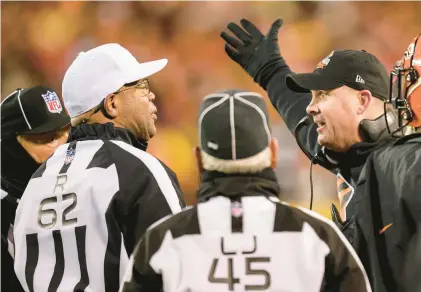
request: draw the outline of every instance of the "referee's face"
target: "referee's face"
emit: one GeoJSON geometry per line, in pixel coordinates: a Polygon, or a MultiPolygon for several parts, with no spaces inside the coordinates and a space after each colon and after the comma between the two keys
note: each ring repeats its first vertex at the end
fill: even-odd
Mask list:
{"type": "Polygon", "coordinates": [[[156,133],[156,128],[155,123],[157,119],[157,109],[153,102],[155,98],[154,92],[150,91],[148,80],[139,80],[136,85],[130,87],[116,95],[116,100],[118,107],[118,123],[128,129],[139,139],[146,140],[146,141],[153,137],[156,133]]]}

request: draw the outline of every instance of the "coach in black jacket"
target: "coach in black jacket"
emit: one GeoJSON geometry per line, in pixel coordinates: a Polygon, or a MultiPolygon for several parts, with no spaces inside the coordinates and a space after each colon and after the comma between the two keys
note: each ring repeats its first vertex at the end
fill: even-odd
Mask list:
{"type": "Polygon", "coordinates": [[[278,148],[277,141],[271,137],[268,114],[263,98],[255,93],[230,90],[206,96],[202,104],[199,119],[199,146],[195,153],[202,176],[198,194],[199,202],[196,206],[161,221],[149,229],[133,254],[131,261],[133,265],[127,272],[123,292],[160,292],[163,283],[164,292],[181,291],[230,291],[234,290],[295,291],[329,291],[344,292],[371,291],[365,272],[351,246],[334,224],[313,212],[289,206],[279,201],[279,186],[273,169],[276,165],[278,148]]]}
{"type": "MultiPolygon", "coordinates": [[[[392,269],[398,272],[402,265],[403,257],[395,253],[393,257],[386,249],[394,245],[395,251],[402,247],[393,240],[403,240],[407,245],[408,238],[390,237],[390,242],[382,235],[379,241],[379,231],[388,226],[389,218],[397,212],[403,185],[396,182],[404,177],[417,178],[419,158],[412,151],[417,148],[413,143],[400,149],[402,155],[405,151],[408,156],[396,155],[390,146],[396,143],[396,138],[390,136],[385,121],[393,132],[397,130],[398,120],[393,111],[387,110],[385,118],[384,103],[389,101],[389,76],[383,65],[372,55],[364,51],[333,51],[317,65],[313,73],[301,74],[293,74],[280,54],[278,43],[278,32],[283,20],[277,20],[265,37],[250,21],[241,20],[242,29],[233,22],[227,26],[238,38],[237,39],[223,31],[222,36],[227,42],[225,49],[228,55],[245,69],[268,93],[271,100],[291,131],[295,132],[298,144],[311,160],[338,174],[338,194],[341,204],[341,216],[332,204],[332,219],[342,230],[359,254],[367,270],[374,291],[397,291],[397,280],[400,274],[393,276],[392,269]],[[306,112],[313,117],[315,123],[300,123],[306,112]],[[391,166],[395,161],[394,170],[383,173],[385,164],[391,166]],[[410,175],[406,166],[414,164],[415,175],[410,175]],[[384,188],[385,194],[379,199],[379,188],[384,188]],[[373,200],[382,200],[383,204],[368,204],[373,200]],[[376,166],[366,173],[372,161],[376,166]],[[375,180],[377,171],[382,181],[375,180]],[[387,265],[378,264],[388,262],[387,265]]],[[[406,195],[414,198],[417,194],[418,179],[414,179],[406,195]]],[[[407,223],[407,228],[411,228],[411,222],[407,223]]]]}
{"type": "MultiPolygon", "coordinates": [[[[340,214],[332,203],[332,218],[341,228],[352,245],[358,238],[355,233],[355,221],[353,217],[356,202],[352,199],[361,170],[368,156],[376,149],[391,142],[390,136],[386,128],[384,114],[384,101],[388,99],[389,87],[389,73],[376,57],[364,51],[333,51],[317,65],[314,72],[315,78],[294,75],[280,54],[278,43],[278,31],[282,24],[282,20],[277,20],[265,37],[251,22],[243,19],[241,23],[243,29],[233,22],[227,26],[237,38],[224,31],[221,35],[226,41],[225,50],[230,57],[244,68],[268,93],[270,99],[290,130],[295,135],[298,145],[313,163],[317,163],[337,175],[338,196],[340,203],[340,214]],[[317,95],[313,96],[306,87],[318,89],[317,95]]],[[[396,121],[394,113],[390,110],[388,117],[391,128],[396,121]]]]}
{"type": "Polygon", "coordinates": [[[106,44],[79,54],[66,72],[63,82],[63,99],[72,119],[73,126],[68,143],[57,149],[52,157],[38,169],[32,177],[17,209],[14,232],[16,246],[15,269],[18,277],[26,291],[97,291],[114,292],[118,291],[124,271],[134,247],[151,224],[167,215],[179,212],[185,205],[176,175],[164,164],[146,152],[148,140],[156,134],[157,109],[153,103],[155,96],[149,86],[148,77],[164,68],[168,62],[164,59],[140,64],[129,51],[117,44],[106,44]]]}

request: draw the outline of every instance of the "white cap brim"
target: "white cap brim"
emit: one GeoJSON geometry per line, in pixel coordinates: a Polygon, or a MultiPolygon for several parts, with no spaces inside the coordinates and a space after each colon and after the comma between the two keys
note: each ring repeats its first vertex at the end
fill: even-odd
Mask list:
{"type": "Polygon", "coordinates": [[[139,63],[139,65],[131,70],[131,72],[128,72],[127,79],[124,83],[130,83],[150,76],[160,71],[167,65],[168,61],[167,59],[161,59],[157,60],[143,63],[139,63]]]}

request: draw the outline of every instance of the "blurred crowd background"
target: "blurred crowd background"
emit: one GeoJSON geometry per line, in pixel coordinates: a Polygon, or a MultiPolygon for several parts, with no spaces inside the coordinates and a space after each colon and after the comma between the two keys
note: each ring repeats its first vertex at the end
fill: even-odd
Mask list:
{"type": "MultiPolygon", "coordinates": [[[[193,152],[197,138],[197,116],[199,103],[205,95],[227,88],[240,88],[264,94],[270,110],[273,133],[278,138],[280,146],[278,176],[282,189],[281,199],[308,207],[310,195],[309,170],[310,162],[299,150],[292,136],[264,93],[241,68],[225,55],[223,40],[218,36],[229,22],[246,18],[252,21],[265,32],[277,17],[284,18],[284,26],[280,29],[279,40],[282,54],[292,69],[297,72],[312,71],[316,64],[334,49],[364,49],[376,55],[389,69],[399,59],[410,42],[421,29],[421,2],[153,2],[13,2],[1,1],[1,89],[2,99],[16,88],[44,84],[60,92],[62,79],[66,70],[78,53],[102,44],[116,42],[130,50],[140,62],[166,57],[170,61],[165,69],[151,78],[152,88],[155,93],[158,110],[158,134],[152,140],[148,151],[164,161],[177,173],[188,203],[193,204],[196,200],[195,194],[198,184],[198,177],[193,152]]],[[[313,169],[315,209],[327,216],[330,203],[336,201],[335,176],[316,165],[313,169]]]]}

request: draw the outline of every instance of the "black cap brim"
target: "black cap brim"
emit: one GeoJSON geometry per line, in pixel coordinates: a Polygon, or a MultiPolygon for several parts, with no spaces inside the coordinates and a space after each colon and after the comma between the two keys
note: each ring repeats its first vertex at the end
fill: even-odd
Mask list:
{"type": "Polygon", "coordinates": [[[317,73],[303,73],[301,74],[288,74],[286,77],[286,84],[289,89],[295,92],[300,93],[307,93],[313,90],[330,90],[338,88],[344,85],[343,84],[328,77],[317,73]]]}
{"type": "Polygon", "coordinates": [[[54,120],[47,123],[42,126],[34,128],[30,130],[25,131],[16,133],[18,135],[33,135],[42,134],[50,132],[57,131],[69,125],[71,121],[70,120],[69,116],[61,114],[57,116],[54,120]]]}

